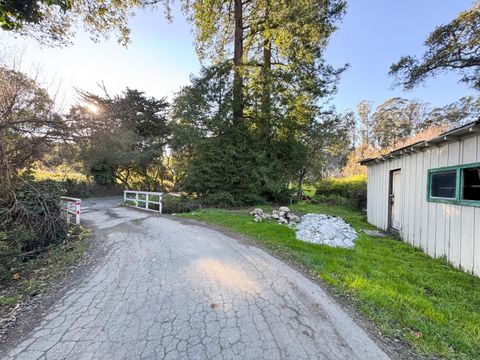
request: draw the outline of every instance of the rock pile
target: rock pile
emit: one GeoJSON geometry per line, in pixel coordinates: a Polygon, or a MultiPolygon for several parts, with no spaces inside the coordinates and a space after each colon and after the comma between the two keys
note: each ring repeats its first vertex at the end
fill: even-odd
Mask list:
{"type": "Polygon", "coordinates": [[[280,224],[294,224],[300,222],[300,218],[296,215],[287,207],[280,207],[279,210],[273,210],[271,214],[264,213],[262,209],[258,208],[254,209],[250,214],[254,217],[255,222],[261,222],[264,220],[276,220],[280,224]]]}
{"type": "Polygon", "coordinates": [[[301,222],[295,226],[297,239],[308,242],[328,245],[334,247],[341,247],[350,248],[354,247],[354,242],[357,238],[357,234],[351,226],[340,218],[321,214],[307,214],[302,217],[301,222]]]}

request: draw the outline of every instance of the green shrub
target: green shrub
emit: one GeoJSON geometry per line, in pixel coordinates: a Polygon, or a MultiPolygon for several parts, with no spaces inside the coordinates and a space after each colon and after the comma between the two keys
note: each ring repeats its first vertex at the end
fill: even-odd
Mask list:
{"type": "Polygon", "coordinates": [[[106,186],[115,184],[114,170],[113,170],[112,166],[111,166],[105,162],[100,162],[93,165],[90,169],[90,171],[93,177],[96,184],[104,185],[106,186]]]}
{"type": "Polygon", "coordinates": [[[218,192],[199,198],[191,196],[175,196],[167,194],[163,196],[162,203],[162,212],[166,214],[179,213],[185,213],[197,210],[201,208],[233,208],[245,205],[252,205],[261,203],[264,200],[254,195],[249,195],[245,196],[241,199],[235,199],[232,194],[225,192],[218,192]]]}
{"type": "Polygon", "coordinates": [[[191,198],[184,196],[179,197],[170,195],[164,195],[162,201],[162,212],[166,214],[180,213],[184,213],[194,211],[201,208],[201,204],[199,200],[191,198]]]}
{"type": "Polygon", "coordinates": [[[244,196],[258,195],[261,178],[258,155],[253,142],[248,133],[245,129],[232,128],[223,134],[205,139],[200,142],[194,156],[189,162],[183,182],[183,187],[185,191],[196,194],[212,206],[222,203],[237,206],[237,202],[243,202],[244,196]]]}
{"type": "Polygon", "coordinates": [[[316,196],[320,196],[327,197],[332,195],[346,199],[349,205],[362,209],[366,207],[367,189],[367,182],[365,176],[360,175],[346,178],[336,179],[327,179],[320,181],[317,185],[316,196]]]}
{"type": "Polygon", "coordinates": [[[322,204],[327,205],[337,206],[338,205],[340,206],[351,205],[350,201],[344,197],[331,194],[333,195],[316,195],[312,197],[309,201],[311,204],[320,205],[322,204]]]}
{"type": "Polygon", "coordinates": [[[250,206],[265,203],[265,199],[259,195],[255,194],[250,194],[246,193],[248,194],[241,195],[236,202],[238,204],[235,206],[250,206]]]}
{"type": "Polygon", "coordinates": [[[129,206],[136,206],[136,202],[133,200],[125,200],[123,203],[124,205],[129,206]]]}
{"type": "Polygon", "coordinates": [[[216,193],[213,193],[203,197],[200,200],[203,207],[214,208],[235,208],[243,206],[248,206],[260,204],[265,203],[265,199],[258,195],[250,193],[235,196],[228,192],[220,192],[216,193]]]}
{"type": "Polygon", "coordinates": [[[65,190],[65,194],[72,197],[84,198],[97,197],[114,196],[123,194],[124,186],[119,184],[109,185],[102,185],[94,183],[88,181],[84,181],[72,180],[68,179],[65,181],[58,182],[65,190]]]}
{"type": "MultiPolygon", "coordinates": [[[[265,201],[283,205],[289,204],[292,202],[295,195],[295,190],[289,188],[283,184],[275,183],[271,183],[264,186],[263,190],[261,194],[264,200],[265,201]]],[[[255,205],[253,204],[244,204],[247,205],[255,205]]],[[[254,204],[262,203],[258,202],[254,204]]]]}
{"type": "Polygon", "coordinates": [[[227,192],[218,192],[216,193],[210,194],[202,198],[201,203],[206,207],[225,208],[229,208],[236,207],[240,205],[242,201],[236,200],[231,193],[227,192]]]}

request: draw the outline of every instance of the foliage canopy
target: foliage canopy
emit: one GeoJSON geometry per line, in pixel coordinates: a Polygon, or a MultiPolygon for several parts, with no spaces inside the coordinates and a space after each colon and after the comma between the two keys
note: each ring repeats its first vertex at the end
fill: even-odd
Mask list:
{"type": "Polygon", "coordinates": [[[410,89],[423,82],[429,77],[445,71],[455,71],[462,75],[461,81],[467,84],[474,89],[480,90],[480,2],[477,0],[471,8],[462,12],[448,24],[437,27],[429,36],[425,42],[427,50],[420,60],[412,56],[404,56],[396,63],[391,66],[390,74],[396,76],[398,84],[402,86],[406,89],[410,89]]]}

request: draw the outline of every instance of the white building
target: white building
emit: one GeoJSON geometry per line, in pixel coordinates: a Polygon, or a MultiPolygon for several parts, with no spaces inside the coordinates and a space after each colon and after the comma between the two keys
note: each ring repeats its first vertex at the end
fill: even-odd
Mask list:
{"type": "Polygon", "coordinates": [[[368,167],[368,187],[367,204],[368,222],[384,230],[396,231],[405,242],[420,248],[432,257],[440,257],[445,256],[450,263],[457,267],[480,276],[480,120],[450,131],[430,140],[417,143],[374,159],[366,159],[360,163],[368,167]]]}

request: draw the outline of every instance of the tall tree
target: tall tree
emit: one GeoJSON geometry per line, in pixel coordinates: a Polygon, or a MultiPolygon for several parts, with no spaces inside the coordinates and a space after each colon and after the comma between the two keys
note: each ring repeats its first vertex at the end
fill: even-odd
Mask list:
{"type": "Polygon", "coordinates": [[[167,19],[169,16],[168,0],[36,0],[28,0],[24,1],[12,0],[1,0],[0,5],[0,25],[3,30],[10,31],[29,36],[49,45],[62,45],[68,43],[75,33],[75,25],[81,22],[86,30],[90,33],[93,40],[97,40],[101,37],[108,37],[109,33],[116,32],[118,41],[123,44],[128,44],[130,31],[127,20],[133,15],[133,11],[137,8],[153,7],[162,4],[166,10],[167,19]]]}
{"type": "Polygon", "coordinates": [[[429,36],[425,42],[427,49],[421,60],[411,56],[403,56],[397,63],[392,65],[390,70],[390,74],[396,76],[398,84],[402,86],[406,89],[410,89],[423,82],[429,77],[445,71],[456,71],[462,75],[461,81],[475,89],[480,91],[480,1],[476,0],[470,9],[463,11],[453,20],[448,24],[437,27],[429,36]]]}
{"type": "Polygon", "coordinates": [[[361,144],[364,144],[368,146],[373,146],[372,135],[373,128],[372,108],[373,102],[364,100],[359,103],[357,107],[357,113],[360,120],[360,138],[361,144]]]}
{"type": "MultiPolygon", "coordinates": [[[[122,94],[111,97],[107,94],[100,96],[88,93],[83,93],[83,102],[91,106],[80,105],[73,107],[68,118],[78,124],[81,131],[80,135],[85,136],[82,157],[88,171],[94,176],[94,180],[104,185],[112,184],[117,180],[123,183],[127,187],[131,185],[130,181],[131,175],[136,175],[147,188],[159,188],[159,184],[151,175],[152,166],[163,167],[162,158],[164,154],[170,132],[167,119],[167,113],[169,105],[165,99],[159,99],[148,97],[140,91],[127,88],[122,94]]],[[[158,178],[159,173],[154,170],[155,178],[158,178]]]]}
{"type": "Polygon", "coordinates": [[[232,69],[234,74],[233,87],[233,99],[232,103],[234,123],[241,124],[243,120],[244,102],[243,95],[244,36],[244,16],[245,16],[243,0],[200,0],[192,2],[185,2],[185,8],[189,16],[195,27],[197,53],[202,61],[209,59],[216,65],[228,62],[233,48],[233,65],[232,69]]]}
{"type": "Polygon", "coordinates": [[[437,124],[452,127],[456,127],[480,119],[480,97],[466,96],[450,104],[440,107],[433,108],[430,113],[429,120],[425,125],[426,127],[437,124]]]}
{"type": "Polygon", "coordinates": [[[377,145],[382,148],[386,148],[394,146],[399,141],[413,134],[426,122],[429,115],[428,108],[426,104],[397,97],[389,99],[377,107],[373,116],[374,121],[373,130],[373,135],[377,145]]]}
{"type": "Polygon", "coordinates": [[[189,188],[201,195],[212,193],[213,189],[221,187],[208,184],[228,184],[232,179],[222,178],[226,174],[239,181],[234,190],[244,189],[245,194],[258,195],[271,199],[286,193],[288,183],[297,179],[297,174],[306,154],[306,145],[301,141],[321,111],[322,101],[335,91],[335,86],[342,69],[336,69],[326,64],[323,54],[328,39],[335,29],[335,24],[343,14],[345,3],[339,0],[302,0],[294,2],[283,0],[201,0],[185,4],[190,18],[195,27],[196,47],[202,62],[208,64],[200,76],[192,80],[192,86],[185,88],[175,100],[174,113],[176,138],[183,136],[193,140],[190,152],[193,160],[186,173],[185,181],[190,184],[189,188]],[[231,147],[232,140],[245,152],[242,156],[233,156],[228,162],[222,153],[231,147]],[[250,177],[234,172],[249,169],[250,177]],[[200,138],[192,134],[207,134],[200,138]]]}
{"type": "Polygon", "coordinates": [[[242,123],[244,114],[243,85],[243,69],[242,69],[244,58],[243,44],[244,38],[243,0],[234,0],[234,58],[233,62],[234,64],[233,99],[233,118],[235,123],[242,123]]]}
{"type": "Polygon", "coordinates": [[[16,70],[0,66],[0,189],[8,189],[12,174],[16,174],[21,169],[28,168],[48,150],[51,142],[67,136],[69,127],[66,122],[54,109],[54,103],[47,91],[38,84],[35,80],[16,70]]]}
{"type": "Polygon", "coordinates": [[[304,182],[308,177],[313,182],[317,181],[327,174],[329,164],[334,164],[336,159],[340,159],[340,163],[337,169],[341,167],[352,145],[351,137],[354,127],[354,114],[350,112],[342,114],[331,113],[322,115],[310,126],[306,135],[303,139],[306,149],[306,156],[302,160],[301,166],[298,172],[298,193],[303,197],[303,186],[304,182]]]}
{"type": "Polygon", "coordinates": [[[21,28],[24,23],[39,23],[45,15],[45,7],[52,6],[57,6],[62,11],[66,11],[70,9],[72,4],[72,0],[26,0],[22,1],[8,0],[2,0],[0,3],[0,23],[3,30],[15,30],[21,28]]]}
{"type": "Polygon", "coordinates": [[[203,61],[208,60],[216,64],[233,60],[235,76],[233,96],[234,118],[237,123],[242,113],[251,111],[244,108],[248,102],[245,97],[245,86],[250,92],[252,86],[259,86],[263,89],[260,93],[264,112],[266,107],[268,113],[273,102],[269,96],[273,90],[271,84],[281,80],[284,84],[283,88],[279,87],[277,91],[297,91],[299,87],[304,91],[317,91],[317,95],[325,95],[332,82],[331,74],[338,75],[342,69],[336,70],[325,65],[323,59],[323,51],[330,35],[336,29],[335,22],[343,15],[345,4],[339,0],[325,0],[321,1],[305,0],[294,2],[287,1],[253,0],[248,1],[236,0],[200,0],[186,6],[189,16],[195,27],[197,52],[203,61]],[[254,80],[258,75],[261,80],[254,80]],[[259,67],[264,71],[256,71],[259,67]],[[272,74],[273,67],[277,68],[272,74]]]}

